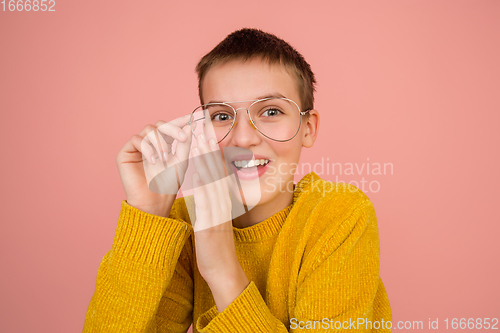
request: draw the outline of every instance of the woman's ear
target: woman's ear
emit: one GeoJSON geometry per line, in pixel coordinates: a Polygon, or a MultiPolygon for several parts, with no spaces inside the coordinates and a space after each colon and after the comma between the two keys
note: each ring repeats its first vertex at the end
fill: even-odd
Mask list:
{"type": "Polygon", "coordinates": [[[319,112],[313,109],[308,112],[309,116],[307,120],[303,122],[304,128],[305,130],[303,136],[303,146],[307,148],[312,147],[317,137],[318,132],[319,128],[320,119],[319,112]]]}

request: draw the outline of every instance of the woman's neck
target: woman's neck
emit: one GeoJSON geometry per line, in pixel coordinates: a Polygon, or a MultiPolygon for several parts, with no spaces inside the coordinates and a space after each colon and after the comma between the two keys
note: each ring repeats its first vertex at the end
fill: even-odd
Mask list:
{"type": "MultiPolygon", "coordinates": [[[[233,220],[233,226],[240,229],[246,228],[259,223],[279,212],[293,203],[293,192],[284,192],[267,202],[259,204],[251,209],[246,213],[234,219],[233,220]]],[[[295,184],[294,187],[295,190],[295,184]]]]}

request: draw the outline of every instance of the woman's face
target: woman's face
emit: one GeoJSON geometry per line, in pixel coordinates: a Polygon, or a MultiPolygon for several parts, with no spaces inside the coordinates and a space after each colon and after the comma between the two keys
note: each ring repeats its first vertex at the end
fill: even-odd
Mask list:
{"type": "MultiPolygon", "coordinates": [[[[264,136],[250,124],[246,110],[242,109],[237,112],[236,119],[237,123],[225,138],[219,145],[224,154],[227,165],[235,160],[245,160],[245,152],[254,155],[256,159],[267,159],[271,161],[265,166],[258,166],[254,173],[253,184],[257,181],[260,186],[260,200],[257,199],[259,207],[267,206],[271,208],[290,204],[293,196],[293,183],[294,173],[299,161],[302,146],[312,146],[310,138],[305,135],[308,131],[308,124],[303,121],[299,131],[293,139],[285,142],[274,141],[264,136]]],[[[260,59],[253,59],[245,62],[236,60],[215,66],[208,70],[202,82],[203,103],[224,102],[230,104],[236,109],[250,106],[253,102],[235,103],[230,102],[239,101],[255,100],[263,97],[280,96],[290,99],[301,105],[296,82],[281,65],[270,65],[260,59]]],[[[243,188],[246,174],[231,165],[236,174],[241,175],[240,181],[243,188]]],[[[248,201],[248,194],[245,190],[245,197],[248,201]]]]}

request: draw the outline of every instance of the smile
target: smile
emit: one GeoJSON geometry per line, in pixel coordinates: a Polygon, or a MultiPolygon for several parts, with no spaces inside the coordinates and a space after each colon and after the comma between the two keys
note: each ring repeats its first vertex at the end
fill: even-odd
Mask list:
{"type": "Polygon", "coordinates": [[[268,164],[270,160],[268,159],[255,159],[250,160],[236,160],[231,163],[237,168],[240,169],[250,168],[256,166],[264,166],[268,164]]]}

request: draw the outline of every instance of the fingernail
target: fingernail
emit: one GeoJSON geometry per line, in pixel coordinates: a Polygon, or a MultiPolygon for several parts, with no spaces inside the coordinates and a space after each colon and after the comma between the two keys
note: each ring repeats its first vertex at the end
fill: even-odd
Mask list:
{"type": "Polygon", "coordinates": [[[196,148],[195,146],[194,150],[196,155],[200,155],[200,152],[197,146],[196,148]]]}
{"type": "Polygon", "coordinates": [[[215,149],[216,147],[215,139],[213,138],[209,140],[209,145],[210,143],[211,148],[215,149]]]}
{"type": "Polygon", "coordinates": [[[179,134],[180,138],[185,139],[187,138],[186,134],[182,131],[180,131],[179,134]]]}
{"type": "Polygon", "coordinates": [[[199,134],[198,138],[199,136],[199,138],[202,142],[206,142],[206,139],[204,134],[202,133],[200,134],[199,134]]]}
{"type": "Polygon", "coordinates": [[[197,182],[199,182],[200,178],[199,180],[199,176],[198,173],[194,173],[194,177],[197,182]]]}
{"type": "Polygon", "coordinates": [[[167,159],[167,155],[166,152],[164,152],[162,153],[163,159],[166,163],[167,159]]]}
{"type": "Polygon", "coordinates": [[[152,164],[156,164],[156,160],[154,154],[152,157],[151,155],[151,159],[150,157],[152,164]]]}

